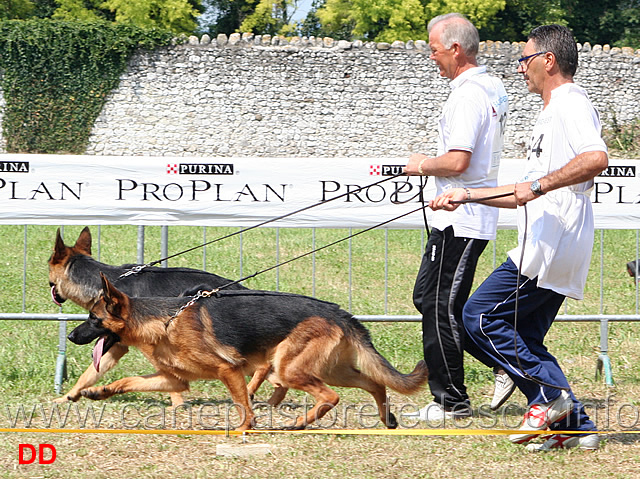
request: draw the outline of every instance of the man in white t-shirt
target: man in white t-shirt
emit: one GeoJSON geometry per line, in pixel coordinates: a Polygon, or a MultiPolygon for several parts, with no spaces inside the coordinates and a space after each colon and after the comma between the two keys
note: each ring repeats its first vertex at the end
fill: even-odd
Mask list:
{"type": "MultiPolygon", "coordinates": [[[[495,238],[498,216],[497,209],[482,204],[468,203],[453,213],[443,211],[434,213],[431,223],[432,228],[415,284],[413,295],[414,304],[422,316],[424,358],[429,368],[429,386],[434,400],[420,411],[404,415],[427,421],[441,421],[445,418],[465,417],[472,414],[464,380],[463,355],[467,347],[462,319],[462,308],[470,293],[478,259],[489,241],[495,238]]],[[[452,13],[435,17],[428,25],[431,59],[436,62],[442,76],[450,79],[451,92],[443,108],[438,127],[438,148],[436,157],[419,154],[412,154],[404,171],[409,175],[434,176],[437,194],[454,187],[468,188],[496,186],[508,105],[507,95],[501,80],[486,73],[486,67],[478,65],[476,60],[479,44],[479,35],[473,24],[461,14],[452,13]]],[[[508,387],[505,400],[513,389],[508,387]]]]}
{"type": "Polygon", "coordinates": [[[558,25],[545,25],[532,30],[517,69],[523,76],[530,92],[539,94],[543,100],[543,108],[534,127],[523,175],[519,183],[490,189],[450,190],[435,198],[429,205],[435,209],[456,210],[459,200],[483,198],[503,193],[510,196],[481,202],[497,207],[518,208],[519,245],[509,253],[507,261],[494,271],[469,299],[463,311],[464,325],[470,338],[480,349],[479,359],[488,364],[498,363],[504,368],[527,398],[529,409],[524,418],[520,433],[509,436],[513,443],[525,443],[538,436],[535,431],[550,429],[552,435],[543,443],[526,446],[532,450],[576,447],[591,449],[599,448],[599,437],[582,404],[576,399],[556,359],[547,350],[543,341],[565,298],[582,299],[593,245],[594,225],[590,196],[594,177],[608,166],[607,149],[601,137],[600,120],[585,91],[572,82],[578,63],[576,43],[569,29],[558,25]],[[582,434],[553,434],[553,430],[582,432],[582,434]]]}

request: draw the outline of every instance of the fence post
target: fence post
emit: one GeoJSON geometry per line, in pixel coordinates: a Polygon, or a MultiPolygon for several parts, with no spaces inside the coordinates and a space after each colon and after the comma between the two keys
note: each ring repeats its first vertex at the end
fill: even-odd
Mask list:
{"type": "MultiPolygon", "coordinates": [[[[161,228],[161,258],[167,258],[168,256],[168,249],[169,235],[168,226],[164,225],[161,228]]],[[[161,267],[168,267],[168,259],[164,259],[161,263],[161,267]]]]}
{"type": "MultiPolygon", "coordinates": [[[[56,366],[54,378],[54,389],[57,395],[62,393],[62,383],[66,380],[67,376],[66,340],[67,334],[67,325],[66,321],[59,321],[59,338],[58,353],[56,362],[56,366]]],[[[64,239],[64,226],[61,226],[61,232],[64,239]]],[[[25,246],[26,244],[26,225],[25,227],[25,246]]],[[[26,284],[26,276],[23,283],[26,284]]],[[[26,255],[25,257],[25,268],[26,266],[26,255]]],[[[23,313],[24,311],[24,305],[23,307],[23,313]]]]}
{"type": "Polygon", "coordinates": [[[58,352],[54,382],[54,386],[56,394],[61,394],[62,390],[62,384],[67,378],[66,344],[67,334],[67,321],[59,321],[59,341],[58,352]]]}
{"type": "MultiPolygon", "coordinates": [[[[604,371],[605,383],[609,386],[613,386],[613,382],[610,359],[608,355],[608,319],[600,319],[600,354],[597,361],[596,380],[604,371]]],[[[604,231],[602,228],[600,231],[600,315],[603,315],[604,311],[604,231]]]]}
{"type": "Polygon", "coordinates": [[[597,380],[604,372],[605,382],[608,386],[613,386],[614,382],[612,377],[611,362],[608,353],[608,319],[600,319],[600,354],[597,361],[596,378],[597,380]]]}
{"type": "Polygon", "coordinates": [[[145,226],[138,226],[137,233],[137,264],[144,264],[144,253],[145,231],[145,226]]]}

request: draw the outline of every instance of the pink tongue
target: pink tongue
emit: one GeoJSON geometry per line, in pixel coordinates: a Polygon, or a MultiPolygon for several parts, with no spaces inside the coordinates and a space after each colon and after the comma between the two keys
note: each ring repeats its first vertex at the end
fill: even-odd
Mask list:
{"type": "Polygon", "coordinates": [[[101,358],[103,354],[103,348],[105,340],[105,336],[101,336],[97,341],[94,347],[93,352],[93,365],[97,372],[99,372],[99,366],[101,358]]]}
{"type": "Polygon", "coordinates": [[[56,296],[55,285],[51,287],[51,294],[53,302],[59,306],[63,306],[56,300],[56,296]]]}

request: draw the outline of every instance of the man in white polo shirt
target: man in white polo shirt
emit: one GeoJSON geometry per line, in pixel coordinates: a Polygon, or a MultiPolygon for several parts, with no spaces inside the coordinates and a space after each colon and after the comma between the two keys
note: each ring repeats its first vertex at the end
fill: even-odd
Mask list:
{"type": "MultiPolygon", "coordinates": [[[[472,414],[464,380],[463,356],[465,349],[465,333],[462,321],[462,309],[471,289],[478,259],[489,241],[495,238],[498,216],[497,210],[486,205],[469,203],[452,213],[441,211],[434,213],[431,223],[432,228],[415,284],[413,298],[415,306],[422,315],[424,358],[429,368],[429,385],[434,401],[415,413],[405,415],[427,421],[440,421],[447,417],[464,417],[472,414]]],[[[470,188],[496,186],[508,105],[507,95],[501,80],[486,73],[485,66],[479,66],[476,60],[479,44],[479,35],[473,24],[461,14],[453,13],[435,17],[428,25],[431,54],[430,58],[436,62],[442,76],[450,79],[451,92],[444,106],[439,122],[438,148],[436,158],[421,154],[412,154],[405,168],[407,175],[434,176],[438,194],[455,187],[470,188]]],[[[510,394],[512,382],[505,375],[508,390],[505,399],[510,394]]]]}
{"type": "Polygon", "coordinates": [[[483,202],[497,207],[518,208],[518,247],[509,252],[508,259],[479,286],[464,307],[463,318],[468,337],[481,351],[480,359],[487,364],[501,364],[527,398],[529,407],[519,433],[510,436],[511,442],[523,444],[537,437],[536,431],[549,429],[551,434],[545,442],[526,446],[532,451],[576,447],[597,450],[600,436],[594,432],[595,426],[574,394],[556,359],[544,346],[544,339],[566,297],[582,299],[591,257],[594,235],[594,225],[590,193],[594,184],[593,178],[608,166],[607,148],[601,137],[600,120],[584,89],[572,83],[578,64],[578,51],[572,34],[565,26],[545,25],[532,30],[519,61],[518,72],[522,74],[530,92],[539,94],[543,101],[543,108],[534,127],[523,175],[519,183],[490,189],[450,190],[431,201],[432,208],[454,210],[459,206],[454,202],[470,197],[474,199],[504,193],[510,196],[483,202]]]}

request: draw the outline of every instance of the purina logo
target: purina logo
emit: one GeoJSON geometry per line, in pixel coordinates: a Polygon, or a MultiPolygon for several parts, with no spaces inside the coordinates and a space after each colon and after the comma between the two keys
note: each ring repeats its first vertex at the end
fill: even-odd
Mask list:
{"type": "Polygon", "coordinates": [[[11,161],[0,161],[0,173],[29,173],[29,162],[11,161]]]}
{"type": "Polygon", "coordinates": [[[167,164],[167,174],[196,175],[234,175],[234,164],[167,164]]]}
{"type": "Polygon", "coordinates": [[[403,173],[404,165],[370,165],[370,169],[369,172],[370,176],[393,176],[398,175],[403,173]]]}
{"type": "Polygon", "coordinates": [[[629,177],[633,178],[636,177],[636,166],[609,166],[597,176],[602,177],[629,177]]]}

